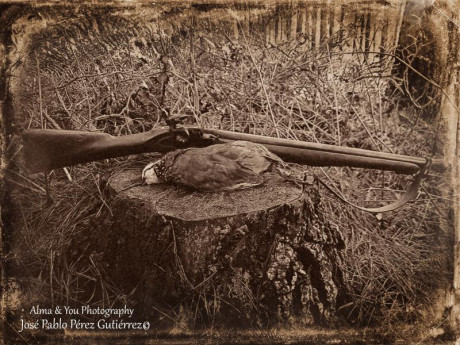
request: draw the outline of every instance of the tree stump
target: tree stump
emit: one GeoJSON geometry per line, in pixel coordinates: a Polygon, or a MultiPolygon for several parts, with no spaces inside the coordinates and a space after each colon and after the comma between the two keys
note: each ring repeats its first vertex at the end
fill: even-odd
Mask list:
{"type": "Polygon", "coordinates": [[[230,192],[202,193],[171,185],[140,185],[141,170],[136,168],[118,173],[108,180],[108,200],[113,215],[105,214],[99,217],[100,223],[93,235],[93,244],[102,257],[107,273],[118,288],[127,293],[134,291],[133,297],[138,304],[135,310],[151,317],[162,315],[179,315],[197,324],[218,323],[234,326],[240,323],[251,326],[273,324],[277,322],[311,324],[326,323],[332,321],[343,292],[341,266],[343,241],[337,229],[323,219],[317,185],[298,186],[277,176],[271,176],[265,186],[230,192]]]}

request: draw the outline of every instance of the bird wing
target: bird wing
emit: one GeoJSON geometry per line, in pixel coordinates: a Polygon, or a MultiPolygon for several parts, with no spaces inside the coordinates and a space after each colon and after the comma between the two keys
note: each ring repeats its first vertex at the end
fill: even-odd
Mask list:
{"type": "Polygon", "coordinates": [[[242,167],[250,170],[257,174],[264,172],[270,169],[274,163],[278,165],[284,165],[283,160],[271,152],[263,145],[246,141],[235,141],[218,148],[217,149],[222,155],[237,162],[242,167]]]}

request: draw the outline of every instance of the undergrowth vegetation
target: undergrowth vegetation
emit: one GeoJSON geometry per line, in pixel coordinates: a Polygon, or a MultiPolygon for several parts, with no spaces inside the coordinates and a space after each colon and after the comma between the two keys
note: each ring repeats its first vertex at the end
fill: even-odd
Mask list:
{"type": "MultiPolygon", "coordinates": [[[[67,9],[58,16],[66,20],[53,21],[53,10],[42,12],[50,24],[31,36],[23,63],[16,110],[18,128],[54,128],[105,132],[114,135],[126,135],[164,126],[164,116],[185,118],[183,123],[255,134],[420,156],[432,156],[441,145],[438,122],[424,120],[421,104],[410,101],[407,76],[394,73],[398,68],[407,68],[406,62],[395,59],[394,41],[371,52],[362,50],[361,37],[354,26],[344,26],[323,39],[319,47],[308,33],[296,32],[280,42],[269,40],[263,26],[279,14],[269,12],[250,22],[239,11],[219,9],[208,12],[191,10],[177,13],[165,10],[163,19],[147,20],[137,14],[84,12],[78,15],[67,9]]],[[[412,319],[418,315],[419,307],[428,301],[433,291],[444,285],[448,268],[447,234],[441,232],[448,211],[439,194],[441,177],[432,173],[424,182],[416,201],[390,213],[376,215],[365,213],[343,203],[325,189],[321,190],[324,212],[331,223],[338,227],[345,240],[343,266],[349,299],[339,310],[350,322],[361,324],[412,319]]],[[[35,287],[32,296],[40,301],[108,306],[130,302],[131,291],[121,291],[106,273],[85,231],[93,226],[91,218],[109,207],[102,189],[102,181],[114,171],[127,168],[140,158],[129,157],[55,170],[48,174],[26,175],[20,160],[14,160],[6,179],[18,188],[15,198],[21,213],[18,260],[24,264],[23,278],[33,277],[35,287]]],[[[348,199],[364,207],[374,207],[388,203],[400,196],[411,179],[388,172],[332,167],[319,168],[296,167],[314,175],[348,199]]],[[[372,47],[372,37],[366,37],[372,47]]]]}

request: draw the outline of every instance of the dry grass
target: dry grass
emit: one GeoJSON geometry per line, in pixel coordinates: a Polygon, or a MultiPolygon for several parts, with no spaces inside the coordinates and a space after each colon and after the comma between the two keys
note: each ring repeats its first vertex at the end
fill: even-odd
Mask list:
{"type": "MultiPolygon", "coordinates": [[[[97,20],[97,14],[87,13],[82,16],[50,26],[35,36],[24,64],[21,78],[23,85],[19,96],[23,101],[19,108],[21,127],[79,129],[123,135],[144,131],[161,125],[164,111],[171,116],[186,116],[186,122],[205,126],[265,135],[421,156],[431,156],[440,130],[436,123],[426,123],[420,115],[420,108],[407,98],[406,81],[392,74],[395,67],[392,47],[381,47],[383,54],[366,54],[355,49],[354,55],[343,51],[343,44],[358,38],[352,28],[344,28],[328,39],[322,46],[310,49],[312,37],[300,35],[285,43],[267,43],[256,26],[249,30],[235,12],[218,23],[198,14],[192,29],[190,17],[157,25],[115,15],[104,23],[97,20]],[[229,27],[235,21],[240,35],[235,37],[229,27]]],[[[447,210],[438,196],[441,177],[435,176],[426,181],[417,201],[401,209],[382,216],[369,215],[345,205],[324,191],[323,204],[330,221],[338,226],[346,241],[343,267],[350,300],[340,310],[354,323],[412,318],[434,289],[443,284],[446,274],[446,237],[439,229],[447,210]]],[[[25,176],[19,161],[9,176],[24,193],[20,201],[23,220],[21,235],[24,241],[20,254],[26,275],[39,280],[43,300],[58,303],[87,303],[106,306],[129,301],[131,292],[120,291],[105,273],[97,253],[86,240],[85,230],[91,229],[91,219],[105,208],[110,208],[101,189],[101,177],[131,164],[129,158],[89,164],[52,172],[49,176],[49,186],[45,186],[43,176],[25,176]],[[44,204],[44,189],[48,190],[53,202],[44,204]]],[[[407,178],[388,173],[344,168],[315,169],[321,179],[339,189],[350,199],[364,206],[376,206],[396,198],[405,188],[407,178]]]]}

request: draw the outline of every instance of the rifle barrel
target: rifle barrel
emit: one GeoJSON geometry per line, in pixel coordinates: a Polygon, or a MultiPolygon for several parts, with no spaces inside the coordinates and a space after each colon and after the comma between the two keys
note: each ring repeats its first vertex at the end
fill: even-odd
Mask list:
{"type": "MultiPolygon", "coordinates": [[[[430,161],[426,158],[389,153],[325,144],[278,138],[269,137],[228,131],[211,129],[204,129],[205,133],[217,136],[221,139],[229,141],[238,140],[243,140],[250,141],[262,144],[268,147],[271,151],[287,161],[315,166],[346,166],[364,168],[387,170],[403,174],[413,174],[418,172],[420,168],[426,165],[430,161]]],[[[435,170],[442,170],[444,166],[442,159],[433,159],[430,167],[435,170]]]]}

